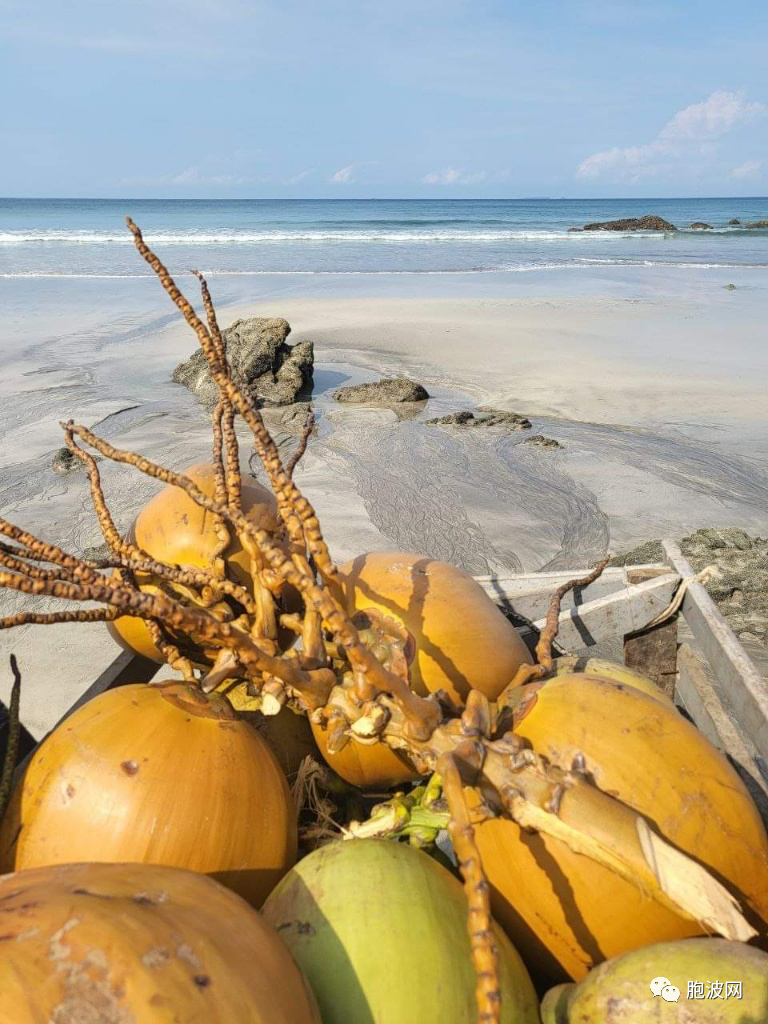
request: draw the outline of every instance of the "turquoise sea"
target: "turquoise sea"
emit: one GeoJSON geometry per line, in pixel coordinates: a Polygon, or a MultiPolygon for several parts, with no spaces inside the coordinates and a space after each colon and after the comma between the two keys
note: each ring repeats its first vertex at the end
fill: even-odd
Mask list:
{"type": "Polygon", "coordinates": [[[689,270],[752,267],[768,268],[768,231],[727,225],[732,218],[745,222],[768,218],[768,199],[500,200],[32,200],[0,199],[0,278],[32,277],[105,278],[141,276],[147,271],[137,262],[122,218],[129,213],[143,229],[148,239],[176,267],[196,266],[211,276],[259,275],[513,273],[568,269],[587,273],[612,267],[675,267],[689,270]],[[573,233],[567,229],[590,222],[651,213],[659,214],[682,230],[675,233],[573,233]],[[712,231],[685,230],[695,220],[711,224],[712,231]]]}

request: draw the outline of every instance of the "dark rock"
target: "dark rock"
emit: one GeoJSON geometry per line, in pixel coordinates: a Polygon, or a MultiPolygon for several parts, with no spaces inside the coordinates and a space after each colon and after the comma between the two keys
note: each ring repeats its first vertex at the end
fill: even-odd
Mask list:
{"type": "Polygon", "coordinates": [[[704,222],[692,222],[689,227],[693,230],[711,230],[712,226],[704,222]]]}
{"type": "Polygon", "coordinates": [[[583,232],[585,228],[579,227],[570,227],[567,232],[583,232]]]}
{"type": "Polygon", "coordinates": [[[732,219],[728,221],[728,226],[733,226],[740,225],[741,221],[737,218],[732,219]]]}
{"type": "Polygon", "coordinates": [[[419,402],[427,400],[430,396],[422,385],[405,378],[389,378],[378,381],[340,388],[334,393],[333,397],[337,402],[356,404],[381,404],[388,405],[407,402],[419,402]]]}
{"type": "Polygon", "coordinates": [[[532,424],[528,419],[520,414],[481,406],[478,410],[485,414],[477,417],[473,412],[465,410],[453,413],[426,421],[429,425],[471,427],[490,427],[501,426],[512,431],[519,431],[531,428],[532,424]]]}
{"type": "Polygon", "coordinates": [[[84,467],[82,462],[66,447],[61,447],[54,456],[51,464],[54,471],[60,475],[65,475],[76,470],[84,467]]]}
{"type": "Polygon", "coordinates": [[[562,449],[563,445],[555,439],[549,438],[539,434],[526,438],[522,443],[542,448],[551,449],[562,449]]]}
{"type": "MultiPolygon", "coordinates": [[[[313,366],[313,345],[311,341],[303,341],[293,346],[286,345],[286,340],[291,327],[283,318],[250,318],[237,320],[221,333],[235,382],[254,399],[267,406],[284,406],[294,402],[299,394],[311,386],[313,366]]],[[[173,380],[191,389],[199,401],[210,410],[218,402],[219,394],[201,350],[197,350],[189,359],[177,366],[172,375],[173,380]]]]}
{"type": "Polygon", "coordinates": [[[425,422],[429,425],[440,425],[463,426],[467,425],[474,426],[480,421],[476,419],[473,412],[465,410],[430,419],[425,422]]]}
{"type": "Polygon", "coordinates": [[[731,291],[736,290],[736,286],[732,283],[729,283],[724,286],[723,286],[725,290],[727,290],[731,291]]]}
{"type": "Polygon", "coordinates": [[[677,231],[676,226],[655,215],[645,215],[641,217],[620,219],[604,222],[596,222],[585,225],[583,230],[588,231],[677,231]]]}
{"type": "Polygon", "coordinates": [[[744,226],[747,228],[752,228],[763,229],[768,228],[768,220],[759,220],[752,222],[747,222],[744,226]]]}
{"type": "Polygon", "coordinates": [[[651,540],[636,547],[627,552],[612,557],[609,563],[612,566],[640,565],[664,562],[664,554],[661,541],[657,540],[651,540]]]}

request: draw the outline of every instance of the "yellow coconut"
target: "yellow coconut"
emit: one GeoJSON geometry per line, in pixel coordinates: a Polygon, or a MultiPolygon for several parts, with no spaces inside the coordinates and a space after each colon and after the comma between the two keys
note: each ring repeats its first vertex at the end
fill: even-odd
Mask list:
{"type": "Polygon", "coordinates": [[[575,673],[583,673],[590,676],[604,679],[619,685],[632,687],[660,701],[670,707],[674,707],[674,701],[664,693],[654,681],[641,673],[629,668],[623,664],[600,658],[583,658],[571,656],[564,656],[554,660],[552,672],[556,675],[569,675],[575,673]]]}
{"type": "Polygon", "coordinates": [[[295,860],[297,847],[296,814],[285,777],[269,747],[247,723],[238,720],[226,700],[216,695],[206,696],[183,683],[124,685],[94,698],[62,722],[37,749],[16,786],[0,830],[0,869],[7,871],[77,861],[125,861],[172,865],[210,874],[258,906],[295,860]]]}
{"type": "MultiPolygon", "coordinates": [[[[210,569],[219,540],[214,528],[214,515],[194,502],[180,487],[169,485],[152,498],[138,515],[128,535],[129,539],[154,559],[173,565],[210,569]]],[[[275,535],[280,530],[276,502],[273,494],[254,480],[242,480],[242,508],[248,519],[257,527],[275,535]]],[[[114,639],[124,647],[157,662],[163,661],[143,621],[137,617],[122,616],[107,625],[114,639]]],[[[230,527],[231,541],[223,555],[229,578],[248,589],[251,584],[249,556],[239,537],[230,527]]],[[[215,491],[214,465],[207,463],[192,466],[182,472],[207,496],[213,498],[215,491]]],[[[157,593],[156,579],[140,573],[137,580],[146,593],[157,593]]]]}
{"type": "Polygon", "coordinates": [[[373,608],[403,624],[415,641],[416,653],[410,668],[413,689],[422,695],[442,689],[457,703],[463,703],[470,689],[477,689],[493,700],[514,676],[521,664],[531,662],[532,658],[516,629],[471,576],[457,567],[421,555],[392,552],[377,552],[362,555],[340,568],[349,612],[373,608]]]}
{"type": "MultiPolygon", "coordinates": [[[[473,578],[457,567],[421,555],[392,552],[376,552],[363,555],[341,567],[345,599],[350,614],[373,609],[403,625],[412,639],[416,653],[410,666],[410,680],[415,691],[423,695],[443,689],[456,703],[463,703],[470,689],[477,689],[493,700],[512,679],[520,665],[533,659],[517,631],[473,578]]],[[[417,777],[405,758],[381,746],[363,746],[352,741],[339,753],[331,755],[327,749],[327,734],[321,726],[312,725],[316,741],[331,767],[351,784],[369,789],[402,784],[417,777]]]]}
{"type": "MultiPolygon", "coordinates": [[[[619,798],[642,814],[663,837],[713,871],[741,902],[753,924],[768,920],[768,841],[762,821],[742,781],[725,757],[678,712],[637,690],[580,674],[558,677],[527,687],[521,696],[515,731],[551,762],[567,770],[580,762],[602,790],[619,798]]],[[[534,833],[524,833],[510,820],[494,819],[476,828],[478,844],[493,892],[493,911],[539,979],[551,985],[569,977],[580,980],[594,964],[651,943],[702,934],[696,922],[683,919],[588,857],[574,853],[560,841],[534,833]]],[[[578,818],[577,797],[566,791],[570,819],[578,818]]]]}
{"type": "Polygon", "coordinates": [[[173,868],[134,864],[72,864],[28,870],[0,878],[0,1024],[168,1024],[172,1022],[221,1024],[321,1024],[312,992],[279,936],[241,898],[202,875],[173,868]]]}

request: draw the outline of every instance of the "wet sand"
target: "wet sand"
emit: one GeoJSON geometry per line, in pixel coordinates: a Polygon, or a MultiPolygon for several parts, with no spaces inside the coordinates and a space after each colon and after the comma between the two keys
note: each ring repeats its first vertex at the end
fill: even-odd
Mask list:
{"type": "MultiPolygon", "coordinates": [[[[338,561],[375,548],[414,550],[453,562],[476,574],[581,566],[652,537],[686,534],[701,526],[739,526],[757,535],[768,533],[768,357],[749,296],[739,307],[717,293],[706,309],[684,300],[343,297],[338,299],[283,296],[220,310],[223,325],[242,315],[283,315],[293,324],[292,342],[308,336],[315,342],[318,431],[295,479],[316,507],[338,561]],[[340,406],[330,395],[340,385],[398,373],[421,381],[433,397],[425,406],[404,410],[340,406]],[[425,419],[482,403],[529,415],[534,429],[521,433],[429,427],[425,419]],[[562,450],[542,450],[522,443],[537,432],[560,441],[562,450]]],[[[72,322],[59,324],[55,346],[42,344],[7,355],[0,389],[4,415],[0,468],[0,515],[76,552],[101,542],[83,473],[58,478],[49,464],[62,439],[57,422],[71,414],[119,446],[132,448],[176,469],[208,458],[209,422],[188,391],[170,382],[171,369],[194,349],[195,339],[183,325],[158,321],[105,335],[96,348],[72,322]]],[[[101,625],[25,627],[0,636],[0,654],[15,651],[25,677],[23,720],[36,735],[45,732],[118,651],[101,625]]],[[[126,467],[102,464],[108,498],[119,529],[124,530],[157,486],[126,467]]],[[[29,600],[2,593],[2,612],[31,607],[29,600]]],[[[0,667],[0,697],[8,692],[10,672],[0,667]]],[[[277,435],[287,452],[295,442],[288,435],[277,435]]],[[[244,463],[251,450],[243,433],[244,463]]]]}

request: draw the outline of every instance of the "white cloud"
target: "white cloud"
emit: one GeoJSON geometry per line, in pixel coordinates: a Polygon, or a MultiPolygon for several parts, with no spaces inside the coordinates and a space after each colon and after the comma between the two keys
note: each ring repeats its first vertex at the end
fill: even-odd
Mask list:
{"type": "Polygon", "coordinates": [[[336,171],[331,177],[331,182],[338,184],[349,184],[355,182],[354,172],[355,168],[355,164],[351,164],[336,171]]]}
{"type": "Polygon", "coordinates": [[[174,185],[207,186],[226,186],[265,183],[270,179],[231,174],[211,174],[201,173],[197,166],[191,166],[171,178],[169,183],[174,185]]]}
{"type": "Polygon", "coordinates": [[[577,169],[577,177],[585,178],[610,177],[614,180],[634,181],[654,175],[680,161],[694,157],[712,157],[715,152],[714,140],[720,138],[736,127],[766,113],[768,109],[765,104],[745,101],[744,94],[716,91],[704,102],[691,105],[676,113],[651,142],[637,146],[619,147],[595,153],[582,162],[577,169]]]}
{"type": "Polygon", "coordinates": [[[762,166],[763,160],[749,160],[733,169],[730,177],[738,179],[745,179],[758,177],[762,166]]]}
{"type": "Polygon", "coordinates": [[[452,185],[457,184],[462,185],[478,183],[486,180],[488,176],[486,171],[482,171],[471,173],[466,173],[462,169],[452,168],[447,168],[443,170],[431,172],[426,175],[421,179],[424,184],[443,185],[452,185]]]}
{"type": "Polygon", "coordinates": [[[664,128],[658,136],[658,140],[689,140],[700,141],[717,138],[725,134],[741,122],[747,121],[767,110],[766,106],[760,102],[747,103],[742,94],[719,91],[714,93],[704,102],[692,105],[678,112],[664,128]]]}
{"type": "Polygon", "coordinates": [[[307,169],[300,172],[287,176],[284,180],[284,184],[297,184],[303,181],[309,177],[314,173],[314,169],[307,169]]]}

